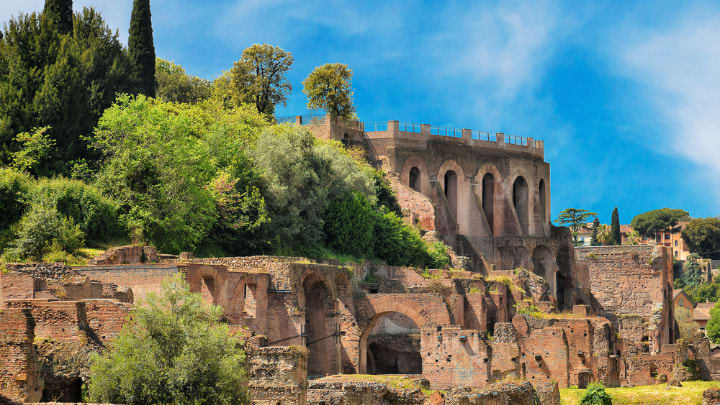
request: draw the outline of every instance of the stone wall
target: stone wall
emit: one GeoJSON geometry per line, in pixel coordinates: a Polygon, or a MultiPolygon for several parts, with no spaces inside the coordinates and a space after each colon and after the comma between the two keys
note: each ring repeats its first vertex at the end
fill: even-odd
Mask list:
{"type": "Polygon", "coordinates": [[[39,365],[33,344],[35,336],[33,332],[34,326],[32,315],[29,309],[15,308],[0,309],[0,398],[5,397],[10,400],[22,402],[32,402],[41,400],[43,384],[39,371],[39,365]]]}
{"type": "Polygon", "coordinates": [[[133,264],[155,263],[158,262],[158,250],[151,246],[133,245],[125,246],[114,247],[107,250],[100,255],[88,261],[90,265],[110,265],[133,264]]]}
{"type": "Polygon", "coordinates": [[[177,272],[177,265],[163,263],[161,264],[110,265],[86,266],[78,266],[71,269],[78,273],[87,276],[93,280],[97,280],[103,283],[110,284],[115,284],[119,286],[132,288],[134,300],[141,300],[150,292],[157,293],[161,291],[161,285],[163,280],[176,274],[177,272]]]}
{"type": "Polygon", "coordinates": [[[306,365],[308,352],[305,348],[296,346],[286,347],[261,347],[250,353],[250,365],[249,370],[250,380],[249,385],[252,405],[273,405],[277,404],[300,405],[306,404],[307,384],[307,370],[306,365]]]}

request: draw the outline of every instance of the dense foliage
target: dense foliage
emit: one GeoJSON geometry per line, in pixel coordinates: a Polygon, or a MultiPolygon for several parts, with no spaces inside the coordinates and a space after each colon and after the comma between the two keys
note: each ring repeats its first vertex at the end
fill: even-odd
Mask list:
{"type": "Polygon", "coordinates": [[[710,318],[706,325],[706,333],[711,342],[716,344],[720,343],[720,301],[710,310],[710,318]]]}
{"type": "Polygon", "coordinates": [[[347,65],[338,63],[331,63],[316,67],[303,82],[303,91],[308,99],[307,107],[311,109],[321,109],[328,113],[332,116],[345,119],[351,118],[355,110],[353,106],[352,99],[353,94],[351,82],[352,76],[352,72],[347,65]]]}
{"type": "Polygon", "coordinates": [[[682,232],[682,236],[690,251],[706,258],[716,259],[720,259],[720,218],[711,218],[700,218],[691,220],[682,232]]]}
{"type": "Polygon", "coordinates": [[[618,208],[616,207],[612,210],[610,230],[612,243],[612,244],[617,245],[622,244],[622,240],[620,228],[618,208]]]}
{"type": "Polygon", "coordinates": [[[232,101],[237,105],[244,103],[254,104],[259,112],[270,115],[274,113],[275,105],[280,104],[286,105],[287,95],[292,89],[290,82],[286,80],[285,75],[294,61],[292,54],[278,47],[267,44],[256,44],[244,50],[242,56],[234,65],[230,72],[230,89],[232,101]]]}
{"type": "Polygon", "coordinates": [[[157,85],[156,92],[157,97],[166,101],[181,103],[196,103],[208,99],[211,94],[212,87],[209,81],[193,76],[187,74],[182,67],[166,60],[158,58],[156,64],[156,81],[157,85]]]}
{"type": "Polygon", "coordinates": [[[90,135],[102,112],[111,105],[117,93],[128,90],[129,64],[121,43],[97,12],[88,7],[74,17],[74,26],[70,33],[64,34],[53,28],[58,24],[65,26],[67,17],[67,2],[57,1],[58,5],[47,8],[60,11],[58,23],[50,24],[40,15],[33,13],[9,19],[0,43],[0,164],[10,164],[14,154],[24,145],[17,134],[34,132],[35,128],[47,127],[47,134],[53,142],[45,160],[37,168],[38,175],[70,174],[74,166],[83,162],[89,156],[83,136],[90,135]]]}
{"type": "Polygon", "coordinates": [[[654,238],[657,232],[661,231],[675,225],[680,221],[689,219],[689,215],[687,211],[680,209],[661,208],[663,209],[652,210],[635,216],[631,222],[631,227],[639,233],[639,234],[648,238],[654,238]]]}
{"type": "Polygon", "coordinates": [[[143,94],[149,97],[155,97],[156,91],[155,73],[156,65],[156,57],[153,39],[153,35],[150,0],[134,0],[130,23],[128,43],[128,54],[131,66],[131,71],[134,93],[143,94]]]}
{"type": "Polygon", "coordinates": [[[701,284],[700,266],[698,262],[699,256],[691,253],[683,264],[682,276],[675,281],[675,288],[682,288],[691,289],[701,284]]]}
{"type": "Polygon", "coordinates": [[[95,402],[134,404],[244,404],[248,403],[247,386],[246,359],[242,341],[230,334],[228,326],[220,321],[222,311],[220,307],[204,303],[200,294],[190,292],[189,286],[179,275],[165,281],[160,295],[150,293],[142,304],[133,308],[132,315],[121,332],[112,342],[108,351],[91,356],[90,381],[88,392],[89,400],[95,402]]]}
{"type": "Polygon", "coordinates": [[[612,398],[605,390],[604,386],[599,383],[593,383],[589,384],[585,392],[580,401],[580,405],[612,405],[612,398]]]}
{"type": "Polygon", "coordinates": [[[720,297],[720,276],[715,276],[710,283],[700,283],[690,287],[684,286],[684,290],[693,301],[697,303],[702,302],[716,302],[720,297]]]}

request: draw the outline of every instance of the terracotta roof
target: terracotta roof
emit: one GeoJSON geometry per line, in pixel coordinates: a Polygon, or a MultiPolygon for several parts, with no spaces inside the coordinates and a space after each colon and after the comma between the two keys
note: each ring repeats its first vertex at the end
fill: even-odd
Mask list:
{"type": "Polygon", "coordinates": [[[698,303],[694,309],[692,313],[693,320],[698,321],[706,321],[710,319],[710,311],[716,304],[712,302],[706,302],[704,303],[698,303]]]}
{"type": "Polygon", "coordinates": [[[632,232],[633,229],[631,225],[620,225],[620,232],[623,233],[628,233],[632,232]]]}

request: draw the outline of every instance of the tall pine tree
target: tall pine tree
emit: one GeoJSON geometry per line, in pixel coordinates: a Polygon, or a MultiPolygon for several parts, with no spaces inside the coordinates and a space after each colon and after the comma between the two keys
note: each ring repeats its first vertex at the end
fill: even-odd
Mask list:
{"type": "Polygon", "coordinates": [[[592,234],[591,243],[592,246],[599,246],[602,244],[601,243],[598,239],[598,233],[600,226],[600,222],[599,220],[596,216],[593,222],[592,234]]]}
{"type": "Polygon", "coordinates": [[[54,29],[61,34],[68,34],[72,32],[73,28],[73,19],[72,0],[46,0],[43,12],[43,17],[52,29],[54,29]]]}
{"type": "Polygon", "coordinates": [[[149,97],[155,97],[156,91],[156,81],[155,77],[156,61],[151,17],[150,0],[134,0],[129,33],[128,52],[133,71],[133,77],[137,92],[145,95],[149,97]]]}
{"type": "Polygon", "coordinates": [[[616,206],[612,212],[611,225],[611,233],[613,241],[615,245],[620,245],[622,242],[620,229],[619,218],[618,208],[616,206]]]}

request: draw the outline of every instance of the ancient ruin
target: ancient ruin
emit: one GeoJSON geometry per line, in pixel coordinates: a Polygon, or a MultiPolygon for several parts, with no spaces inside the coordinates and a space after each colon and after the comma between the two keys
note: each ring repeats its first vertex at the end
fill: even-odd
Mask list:
{"type": "Polygon", "coordinates": [[[162,255],[147,247],[114,248],[87,266],[71,267],[54,264],[7,265],[0,274],[0,395],[18,401],[78,400],[87,369],[72,365],[87,364],[88,352],[102,348],[120,330],[131,304],[157,288],[165,277],[180,272],[205,300],[223,307],[226,322],[247,335],[251,344],[249,365],[253,401],[258,404],[359,403],[494,403],[533,404],[536,397],[544,404],[559,403],[558,388],[599,381],[608,386],[630,386],[684,378],[678,365],[688,359],[695,360],[703,379],[719,378],[720,364],[703,336],[678,344],[672,306],[672,259],[667,248],[660,246],[573,247],[570,231],[550,224],[550,178],[542,141],[467,130],[442,130],[428,125],[343,123],[327,117],[308,121],[308,128],[317,136],[364,147],[370,159],[389,174],[407,220],[421,227],[426,237],[441,240],[452,248],[454,269],[430,270],[365,263],[351,265],[289,257],[247,257],[197,258],[162,255]],[[449,391],[428,396],[419,389],[403,389],[362,377],[367,374],[412,376],[424,388],[449,391]]]}

